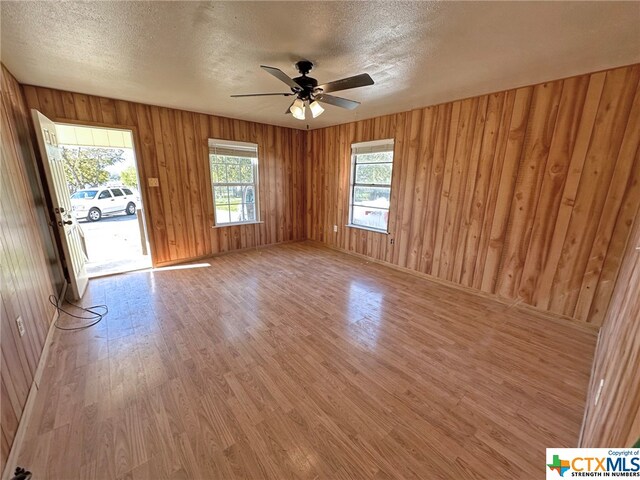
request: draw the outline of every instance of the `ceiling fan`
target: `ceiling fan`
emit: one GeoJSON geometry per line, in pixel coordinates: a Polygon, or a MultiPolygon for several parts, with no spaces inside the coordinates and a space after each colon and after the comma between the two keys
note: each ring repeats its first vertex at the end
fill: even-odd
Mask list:
{"type": "Polygon", "coordinates": [[[351,110],[355,109],[361,103],[356,101],[330,95],[327,93],[367,86],[375,84],[373,79],[366,73],[319,85],[317,80],[307,75],[313,67],[313,63],[307,60],[300,60],[295,65],[301,76],[294,78],[290,77],[278,68],[261,65],[263,69],[289,86],[292,92],[284,93],[266,93],[231,95],[231,97],[278,96],[297,96],[285,113],[291,113],[296,119],[305,120],[306,106],[308,106],[314,119],[323,113],[324,109],[319,103],[328,104],[351,110]]]}

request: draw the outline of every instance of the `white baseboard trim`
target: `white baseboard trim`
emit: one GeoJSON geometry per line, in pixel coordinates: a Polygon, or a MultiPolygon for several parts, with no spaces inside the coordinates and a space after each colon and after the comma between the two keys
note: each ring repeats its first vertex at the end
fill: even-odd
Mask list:
{"type": "MultiPolygon", "coordinates": [[[[41,381],[48,359],[50,348],[53,341],[53,334],[55,330],[55,324],[59,315],[57,308],[52,318],[35,374],[27,398],[11,448],[2,476],[2,480],[9,480],[13,475],[17,464],[16,464],[28,427],[29,422],[41,381]]],[[[28,465],[23,467],[28,469],[28,465]]]]}

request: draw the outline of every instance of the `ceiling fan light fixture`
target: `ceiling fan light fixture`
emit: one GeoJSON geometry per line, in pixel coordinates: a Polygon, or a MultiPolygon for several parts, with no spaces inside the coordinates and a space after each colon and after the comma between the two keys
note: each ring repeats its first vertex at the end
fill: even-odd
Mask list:
{"type": "Polygon", "coordinates": [[[298,98],[294,102],[290,108],[290,110],[294,118],[301,120],[305,120],[305,106],[304,101],[298,98]]]}
{"type": "Polygon", "coordinates": [[[320,116],[326,109],[319,103],[327,104],[350,110],[357,108],[361,104],[359,102],[327,94],[329,92],[333,92],[373,85],[374,81],[368,74],[364,73],[319,85],[319,83],[315,78],[307,76],[313,67],[313,63],[307,60],[302,60],[296,63],[296,67],[301,75],[295,79],[290,77],[278,68],[261,65],[262,69],[285,84],[290,88],[290,93],[263,93],[230,95],[234,97],[295,96],[295,100],[284,114],[292,114],[293,119],[306,120],[306,107],[310,108],[313,118],[320,116]],[[319,100],[315,99],[317,95],[319,100]]]}
{"type": "Polygon", "coordinates": [[[310,103],[309,107],[311,111],[313,118],[316,118],[321,115],[324,111],[324,109],[317,100],[315,100],[311,103],[310,103]]]}

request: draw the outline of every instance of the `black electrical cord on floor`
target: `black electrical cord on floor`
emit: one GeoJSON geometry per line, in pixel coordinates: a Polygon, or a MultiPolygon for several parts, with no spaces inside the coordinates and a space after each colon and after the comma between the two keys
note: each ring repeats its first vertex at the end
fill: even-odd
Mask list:
{"type": "Polygon", "coordinates": [[[16,467],[14,475],[11,480],[28,480],[32,478],[32,473],[21,467],[16,467]]]}
{"type": "Polygon", "coordinates": [[[54,295],[49,295],[49,301],[57,310],[59,315],[54,326],[59,329],[68,331],[85,329],[93,326],[100,322],[108,313],[108,309],[107,305],[96,305],[85,308],[75,304],[71,303],[68,304],[82,311],[91,315],[91,316],[76,315],[62,308],[60,299],[54,295]],[[82,325],[75,327],[63,327],[58,325],[58,322],[61,312],[73,318],[90,321],[90,324],[82,325]],[[103,309],[103,312],[95,311],[98,309],[103,309]]]}

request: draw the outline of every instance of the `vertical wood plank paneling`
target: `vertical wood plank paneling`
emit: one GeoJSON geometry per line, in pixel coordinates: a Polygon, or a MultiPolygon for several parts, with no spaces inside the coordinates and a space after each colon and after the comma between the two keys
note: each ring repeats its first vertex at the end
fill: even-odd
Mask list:
{"type": "Polygon", "coordinates": [[[435,219],[434,225],[436,237],[432,265],[430,273],[435,276],[439,276],[445,230],[445,222],[447,213],[448,199],[450,195],[451,181],[457,141],[457,134],[460,118],[461,102],[454,102],[450,121],[445,128],[447,129],[447,135],[444,164],[444,173],[442,186],[439,203],[439,209],[435,219]]]}
{"type": "MultiPolygon", "coordinates": [[[[576,307],[575,316],[585,320],[589,314],[598,283],[600,282],[602,270],[610,245],[617,245],[611,241],[616,223],[620,221],[619,215],[621,207],[625,199],[625,195],[630,193],[628,188],[629,180],[634,180],[634,165],[638,169],[637,158],[640,142],[640,88],[636,93],[630,116],[629,116],[621,146],[616,163],[616,168],[612,178],[603,209],[603,213],[596,231],[596,235],[592,244],[576,307]]],[[[629,225],[633,218],[626,217],[623,221],[629,225]]],[[[611,251],[614,256],[615,251],[611,251]]]]}
{"type": "MultiPolygon", "coordinates": [[[[155,144],[157,166],[157,170],[159,177],[159,187],[155,187],[158,191],[162,200],[164,217],[163,216],[164,232],[167,237],[169,259],[177,258],[179,254],[176,244],[176,238],[174,226],[174,200],[171,196],[171,186],[175,180],[171,175],[170,168],[168,165],[165,153],[165,147],[161,119],[161,107],[151,107],[152,130],[155,144]],[[172,182],[168,181],[171,177],[172,182]]],[[[158,258],[154,258],[155,262],[159,262],[158,258]]],[[[162,232],[157,233],[162,235],[162,232]]]]}
{"type": "Polygon", "coordinates": [[[546,265],[555,231],[554,227],[559,213],[563,190],[569,171],[571,157],[582,112],[581,107],[584,103],[590,76],[586,75],[565,80],[559,107],[558,114],[546,164],[540,197],[536,210],[531,237],[519,289],[519,294],[525,302],[530,304],[534,302],[534,295],[540,286],[538,280],[546,265]]]}
{"type": "Polygon", "coordinates": [[[616,162],[632,104],[637,89],[640,66],[611,70],[607,72],[603,91],[583,170],[579,185],[566,239],[556,275],[554,279],[551,297],[550,310],[570,316],[574,315],[582,281],[601,215],[610,213],[603,211],[605,201],[616,166],[616,162]]]}
{"type": "Polygon", "coordinates": [[[468,188],[469,203],[468,208],[467,233],[462,237],[466,241],[465,245],[461,245],[464,251],[463,255],[459,255],[459,260],[461,267],[459,283],[471,287],[478,255],[478,244],[481,238],[481,230],[483,224],[492,166],[495,153],[499,127],[505,95],[500,93],[489,96],[483,130],[481,148],[478,160],[478,166],[472,188],[468,188]]]}
{"type": "Polygon", "coordinates": [[[553,82],[536,86],[534,89],[532,102],[516,182],[516,187],[513,195],[500,272],[496,289],[497,294],[507,298],[517,298],[518,288],[525,262],[545,168],[552,139],[563,82],[553,82]]]}
{"type": "MultiPolygon", "coordinates": [[[[40,191],[36,192],[32,189],[35,172],[36,159],[30,131],[31,118],[21,87],[8,70],[2,65],[1,92],[2,101],[0,122],[2,162],[0,166],[0,292],[0,355],[2,367],[0,371],[0,407],[2,448],[0,452],[0,471],[4,466],[11,448],[42,351],[54,309],[48,302],[49,295],[56,293],[50,273],[45,244],[53,240],[42,235],[48,235],[48,230],[39,228],[43,218],[37,210],[42,209],[40,191]],[[25,327],[24,337],[19,335],[16,323],[17,316],[21,316],[25,327]]],[[[48,110],[54,111],[57,105],[51,92],[46,90],[39,96],[33,90],[29,94],[31,100],[38,103],[42,101],[48,110]]]]}
{"type": "MultiPolygon", "coordinates": [[[[428,218],[429,219],[430,202],[435,198],[431,189],[431,184],[433,177],[433,173],[435,158],[435,149],[437,134],[436,132],[439,107],[431,107],[426,109],[425,116],[422,121],[422,130],[420,136],[421,140],[420,145],[420,163],[424,166],[425,174],[423,185],[424,204],[420,221],[421,226],[421,235],[413,238],[413,248],[415,248],[418,256],[417,263],[417,270],[420,272],[426,272],[431,265],[431,259],[426,247],[426,243],[423,239],[428,238],[429,228],[428,218]],[[430,139],[430,141],[424,141],[425,138],[430,139]]],[[[387,244],[386,238],[383,244],[387,244]]]]}
{"type": "Polygon", "coordinates": [[[480,152],[482,148],[489,96],[484,96],[479,99],[478,109],[476,113],[470,155],[466,164],[465,174],[466,180],[462,186],[462,190],[459,197],[461,219],[454,241],[456,248],[454,258],[452,274],[449,275],[449,279],[457,283],[461,283],[462,272],[470,222],[470,217],[472,208],[473,194],[477,180],[478,170],[480,166],[480,152]]]}
{"type": "Polygon", "coordinates": [[[305,184],[303,160],[306,134],[290,129],[128,102],[37,87],[25,86],[26,97],[29,108],[37,108],[54,120],[118,127],[132,127],[136,131],[138,163],[141,175],[141,188],[145,190],[146,208],[149,221],[149,232],[155,264],[160,265],[235,249],[303,239],[305,235],[304,196],[305,184]],[[260,154],[260,183],[261,219],[264,223],[257,225],[212,228],[214,222],[207,145],[208,138],[214,138],[258,143],[260,154]],[[149,177],[160,178],[160,188],[148,188],[146,184],[149,177]]]}
{"type": "Polygon", "coordinates": [[[502,116],[498,128],[498,138],[495,153],[492,160],[491,175],[488,197],[482,223],[479,247],[478,247],[476,264],[474,269],[473,288],[482,289],[483,281],[485,277],[485,266],[489,249],[492,229],[494,217],[496,213],[496,208],[499,190],[503,184],[503,172],[504,160],[509,137],[510,127],[517,91],[513,90],[505,93],[502,116]]]}
{"type": "Polygon", "coordinates": [[[434,143],[433,148],[433,158],[426,196],[424,228],[422,237],[415,240],[421,245],[421,258],[419,272],[431,274],[434,258],[434,251],[436,247],[437,221],[444,178],[446,150],[452,111],[452,104],[437,105],[437,117],[431,135],[434,143]]]}
{"type": "MultiPolygon", "coordinates": [[[[419,144],[419,136],[422,119],[422,110],[415,110],[407,115],[407,127],[406,125],[407,136],[401,155],[404,162],[403,167],[405,174],[402,191],[415,200],[417,200],[415,189],[417,168],[417,156],[419,144]]],[[[399,248],[395,250],[397,255],[395,263],[401,266],[406,266],[407,262],[407,258],[410,240],[400,241],[400,239],[410,237],[412,225],[412,215],[414,207],[420,203],[415,201],[408,202],[405,198],[398,206],[398,222],[396,230],[399,248]]]]}
{"type": "Polygon", "coordinates": [[[638,213],[640,202],[640,147],[637,148],[635,158],[635,163],[628,181],[623,203],[620,209],[607,251],[602,270],[596,289],[590,312],[587,318],[591,323],[601,325],[609,303],[618,275],[625,246],[633,223],[633,219],[638,213]]]}
{"type": "MultiPolygon", "coordinates": [[[[157,158],[152,122],[152,113],[150,109],[138,103],[135,107],[136,121],[138,128],[138,142],[136,146],[136,154],[139,159],[155,159],[149,162],[137,161],[140,178],[159,178],[157,158]]],[[[159,188],[148,188],[147,193],[147,204],[145,208],[156,213],[149,216],[151,224],[147,228],[153,250],[156,256],[160,258],[169,258],[169,251],[168,236],[166,232],[166,225],[164,207],[159,188]]],[[[100,99],[104,120],[115,118],[115,106],[104,99],[100,99]],[[113,105],[113,110],[107,108],[113,105]]]]}
{"type": "MultiPolygon", "coordinates": [[[[414,206],[412,211],[411,226],[411,238],[409,242],[410,248],[406,265],[407,268],[418,270],[420,267],[421,241],[424,235],[424,231],[425,215],[427,211],[425,207],[428,191],[428,180],[431,173],[433,158],[433,148],[434,142],[432,138],[436,122],[436,116],[437,108],[432,107],[425,109],[422,113],[421,125],[416,126],[418,136],[415,140],[411,140],[417,142],[415,153],[418,157],[413,160],[417,165],[417,171],[414,190],[414,206]],[[423,162],[418,162],[417,158],[421,158],[423,162]]],[[[374,237],[378,242],[382,240],[378,234],[374,237]]]]}
{"type": "Polygon", "coordinates": [[[600,325],[611,296],[632,221],[640,204],[640,163],[637,159],[640,106],[638,96],[639,64],[416,110],[308,132],[306,154],[306,229],[308,238],[540,308],[600,325]],[[344,227],[347,221],[350,143],[392,137],[396,141],[388,235],[344,227]]]}
{"type": "Polygon", "coordinates": [[[493,293],[497,282],[500,277],[500,262],[505,244],[505,240],[514,192],[529,115],[529,111],[533,92],[533,88],[529,87],[516,90],[513,108],[508,129],[506,150],[504,154],[502,172],[490,232],[490,236],[481,285],[481,290],[493,293]]]}
{"type": "Polygon", "coordinates": [[[442,279],[452,280],[457,247],[457,239],[462,217],[462,208],[465,191],[466,181],[471,163],[471,158],[474,141],[474,133],[479,104],[479,97],[462,101],[457,133],[455,137],[455,152],[452,152],[452,163],[450,183],[446,198],[446,212],[443,224],[443,232],[438,275],[442,279]]]}
{"type": "Polygon", "coordinates": [[[600,335],[594,361],[594,370],[591,380],[587,403],[581,446],[609,448],[614,447],[631,447],[640,436],[640,423],[637,418],[640,413],[640,384],[637,379],[640,368],[640,291],[640,216],[638,216],[623,257],[622,266],[600,335]],[[604,380],[598,403],[594,405],[595,396],[599,393],[601,379],[604,380]]]}
{"type": "Polygon", "coordinates": [[[606,76],[606,72],[601,72],[589,76],[589,86],[580,114],[580,121],[566,179],[564,184],[561,203],[556,218],[555,224],[552,229],[552,237],[546,260],[543,264],[539,281],[533,297],[534,304],[542,309],[548,309],[553,285],[553,279],[557,270],[565,241],[577,192],[585,161],[606,76]]]}

